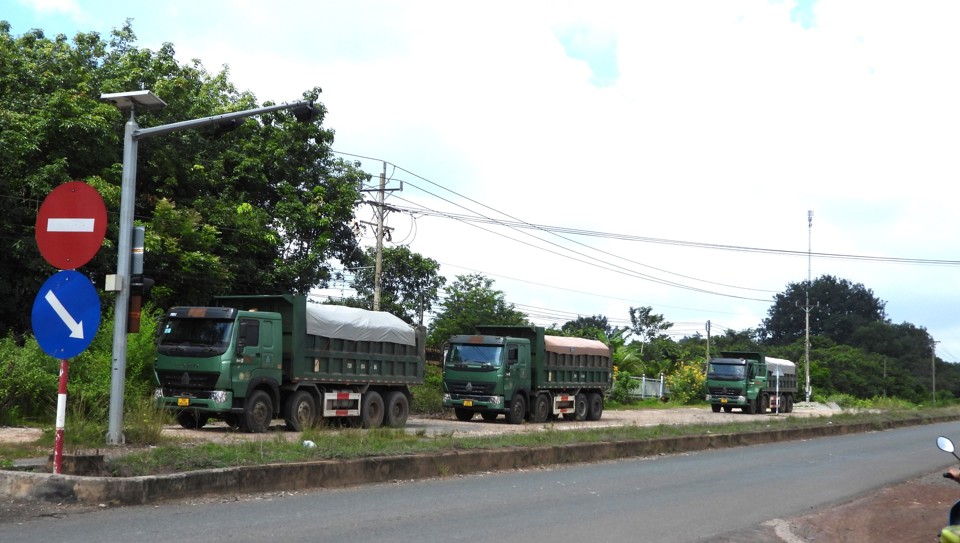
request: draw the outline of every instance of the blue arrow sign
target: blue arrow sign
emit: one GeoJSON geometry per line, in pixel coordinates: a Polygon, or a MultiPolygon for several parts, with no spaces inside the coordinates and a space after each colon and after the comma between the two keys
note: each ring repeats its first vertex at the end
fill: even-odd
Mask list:
{"type": "Polygon", "coordinates": [[[52,357],[63,359],[72,358],[86,349],[92,341],[98,329],[101,313],[99,296],[94,286],[84,275],[72,270],[65,270],[55,274],[43,284],[34,302],[32,313],[32,323],[34,334],[42,350],[52,357]]]}

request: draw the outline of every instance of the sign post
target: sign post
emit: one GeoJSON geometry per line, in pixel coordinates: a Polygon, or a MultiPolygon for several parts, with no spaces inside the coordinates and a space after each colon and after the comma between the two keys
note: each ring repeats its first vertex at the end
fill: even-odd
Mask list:
{"type": "Polygon", "coordinates": [[[51,277],[43,284],[34,303],[31,316],[34,335],[42,350],[49,355],[60,359],[54,455],[54,473],[62,474],[62,466],[69,358],[77,355],[88,347],[94,338],[100,322],[100,300],[97,291],[88,278],[74,270],[90,261],[100,248],[106,233],[106,207],[97,190],[83,182],[73,181],[57,187],[49,194],[40,207],[35,227],[35,237],[42,256],[52,265],[62,270],[51,277]]]}

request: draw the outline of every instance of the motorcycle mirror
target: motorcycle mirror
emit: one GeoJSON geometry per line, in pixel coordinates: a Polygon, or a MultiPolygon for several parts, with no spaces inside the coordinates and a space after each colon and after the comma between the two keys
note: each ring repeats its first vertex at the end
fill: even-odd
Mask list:
{"type": "Polygon", "coordinates": [[[956,455],[954,443],[948,438],[941,436],[937,437],[937,445],[942,451],[952,453],[959,461],[960,457],[956,455]]]}

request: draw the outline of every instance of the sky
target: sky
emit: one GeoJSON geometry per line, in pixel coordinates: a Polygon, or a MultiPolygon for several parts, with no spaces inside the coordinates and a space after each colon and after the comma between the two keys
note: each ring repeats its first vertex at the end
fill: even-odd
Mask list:
{"type": "MultiPolygon", "coordinates": [[[[671,323],[674,337],[738,330],[760,327],[776,295],[791,285],[828,274],[871,289],[893,323],[910,323],[929,330],[941,360],[960,361],[960,256],[956,247],[960,216],[954,212],[960,161],[960,73],[958,67],[960,4],[952,0],[904,2],[865,0],[490,1],[481,3],[437,1],[202,1],[2,0],[1,16],[17,35],[37,27],[50,36],[95,31],[105,36],[129,19],[143,49],[172,43],[181,62],[199,59],[210,73],[228,67],[232,83],[263,101],[295,101],[311,88],[321,86],[326,126],[336,131],[333,149],[376,177],[386,169],[389,241],[438,261],[447,279],[479,272],[538,325],[562,324],[579,316],[605,315],[613,325],[628,325],[630,307],[648,306],[671,323]]],[[[372,206],[360,206],[358,220],[373,221],[372,206]]],[[[373,231],[366,229],[364,244],[374,244],[373,231]]],[[[345,285],[325,292],[350,295],[345,285]]]]}

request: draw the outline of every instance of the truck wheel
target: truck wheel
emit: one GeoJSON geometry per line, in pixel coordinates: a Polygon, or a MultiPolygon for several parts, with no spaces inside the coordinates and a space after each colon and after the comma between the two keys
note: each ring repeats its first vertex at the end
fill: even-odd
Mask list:
{"type": "Polygon", "coordinates": [[[247,400],[244,411],[241,417],[241,429],[246,432],[255,433],[261,433],[268,430],[273,417],[273,404],[269,395],[265,392],[261,390],[256,390],[247,400]]]}
{"type": "Polygon", "coordinates": [[[520,424],[523,422],[526,412],[526,402],[524,398],[521,394],[515,394],[512,400],[510,410],[507,414],[507,422],[510,424],[520,424]]]}
{"type": "Polygon", "coordinates": [[[195,411],[182,411],[176,414],[176,421],[185,429],[200,429],[209,421],[209,415],[195,411]]]}
{"type": "Polygon", "coordinates": [[[748,403],[742,407],[742,412],[746,414],[753,414],[755,411],[755,401],[748,401],[748,403]]]}
{"type": "Polygon", "coordinates": [[[574,421],[582,421],[586,420],[587,415],[588,411],[588,403],[586,395],[582,393],[578,393],[575,397],[575,404],[574,421]]]}
{"type": "Polygon", "coordinates": [[[756,410],[758,414],[765,414],[769,405],[769,396],[765,394],[758,397],[758,405],[756,410]]]}
{"type": "Polygon", "coordinates": [[[721,405],[719,404],[711,404],[711,408],[713,413],[719,413],[721,410],[721,405]]]}
{"type": "Polygon", "coordinates": [[[600,420],[604,408],[602,395],[598,393],[595,392],[587,394],[587,398],[588,410],[586,416],[587,420],[593,421],[600,420]]]}
{"type": "Polygon", "coordinates": [[[378,392],[374,391],[370,391],[363,395],[360,412],[361,424],[362,428],[379,428],[382,424],[384,417],[384,403],[382,398],[378,392]]]}
{"type": "Polygon", "coordinates": [[[472,420],[474,416],[474,412],[466,409],[460,408],[455,408],[454,413],[457,420],[465,422],[468,422],[472,420]]]}
{"type": "Polygon", "coordinates": [[[409,403],[405,393],[398,391],[391,391],[386,394],[384,401],[385,405],[384,420],[384,425],[393,428],[401,428],[405,426],[409,413],[409,403]]]}
{"type": "Polygon", "coordinates": [[[313,397],[306,391],[301,390],[295,393],[286,404],[285,420],[287,429],[298,432],[315,424],[317,414],[316,403],[313,397]]]}
{"type": "Polygon", "coordinates": [[[544,423],[548,420],[551,410],[549,397],[545,394],[539,394],[535,400],[532,416],[532,422],[539,424],[544,423]]]}
{"type": "Polygon", "coordinates": [[[784,398],[784,408],[783,413],[793,413],[793,399],[791,395],[786,395],[784,398]]]}
{"type": "Polygon", "coordinates": [[[498,416],[498,413],[490,411],[482,411],[481,416],[482,420],[486,422],[492,422],[496,420],[498,416]]]}

